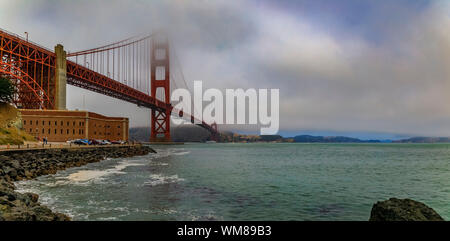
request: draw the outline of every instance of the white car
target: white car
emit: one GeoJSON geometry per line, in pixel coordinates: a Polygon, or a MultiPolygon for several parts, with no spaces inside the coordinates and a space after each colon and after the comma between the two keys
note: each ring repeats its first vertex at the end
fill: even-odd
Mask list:
{"type": "Polygon", "coordinates": [[[103,140],[101,141],[102,145],[112,145],[110,144],[112,143],[107,140],[103,140]]]}

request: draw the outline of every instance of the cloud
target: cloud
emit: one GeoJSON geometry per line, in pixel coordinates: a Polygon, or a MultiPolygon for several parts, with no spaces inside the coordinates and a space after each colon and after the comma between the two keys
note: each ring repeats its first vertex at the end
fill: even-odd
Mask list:
{"type": "MultiPolygon", "coordinates": [[[[272,47],[279,56],[266,58],[263,65],[268,73],[278,73],[277,83],[283,91],[290,93],[282,102],[282,126],[291,129],[328,129],[344,131],[377,131],[423,135],[450,135],[450,110],[447,104],[449,100],[449,72],[447,67],[450,55],[449,46],[450,41],[448,31],[449,17],[447,13],[448,5],[435,5],[414,18],[408,19],[408,23],[414,27],[400,29],[395,26],[386,26],[386,31],[394,34],[384,36],[385,41],[382,45],[367,41],[363,38],[346,34],[351,38],[337,38],[332,35],[312,33],[298,24],[296,34],[290,34],[291,38],[278,43],[286,50],[272,47]],[[307,41],[311,41],[318,44],[313,46],[307,41]],[[318,56],[318,62],[313,58],[318,56]],[[313,53],[312,59],[309,53],[313,53]]],[[[269,40],[262,39],[266,46],[276,46],[269,40]]],[[[283,36],[283,34],[275,31],[268,36],[283,36]]],[[[288,32],[293,28],[287,27],[288,32]]],[[[270,79],[276,79],[272,75],[270,79]]]]}
{"type": "MultiPolygon", "coordinates": [[[[394,1],[339,1],[338,7],[335,1],[202,1],[126,1],[112,0],[74,1],[26,0],[10,1],[1,0],[0,18],[1,27],[19,34],[28,31],[32,40],[49,47],[61,42],[71,51],[89,48],[160,28],[168,30],[172,40],[172,49],[176,51],[189,84],[196,80],[203,80],[206,88],[279,88],[281,95],[281,129],[286,130],[303,130],[366,131],[400,133],[404,134],[450,136],[450,72],[450,33],[449,3],[441,1],[394,1]]],[[[86,108],[109,115],[126,115],[130,117],[132,125],[149,125],[149,111],[70,86],[69,103],[70,108],[82,108],[82,95],[86,96],[86,108]]]]}

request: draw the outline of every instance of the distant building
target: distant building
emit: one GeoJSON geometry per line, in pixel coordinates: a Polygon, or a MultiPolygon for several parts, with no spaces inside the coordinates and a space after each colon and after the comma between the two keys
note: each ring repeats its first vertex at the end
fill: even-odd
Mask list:
{"type": "Polygon", "coordinates": [[[21,110],[23,129],[30,134],[41,140],[45,137],[47,137],[48,141],[57,142],[64,142],[68,140],[79,139],[95,139],[115,141],[120,140],[128,141],[128,136],[129,122],[128,118],[116,117],[108,117],[95,113],[84,111],[50,110],[37,110],[23,109],[21,110]]]}

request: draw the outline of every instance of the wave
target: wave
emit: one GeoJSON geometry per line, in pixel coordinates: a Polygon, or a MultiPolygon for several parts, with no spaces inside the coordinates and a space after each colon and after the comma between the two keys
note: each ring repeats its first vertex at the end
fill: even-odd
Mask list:
{"type": "Polygon", "coordinates": [[[182,152],[178,152],[172,154],[174,155],[177,155],[178,156],[190,154],[190,151],[186,151],[182,152]]]}
{"type": "Polygon", "coordinates": [[[156,162],[151,162],[150,165],[153,166],[168,166],[169,164],[170,163],[156,162]]]}
{"type": "Polygon", "coordinates": [[[193,221],[223,221],[223,217],[217,215],[216,216],[214,212],[211,212],[205,215],[191,214],[193,213],[188,214],[190,220],[193,221]]]}
{"type": "Polygon", "coordinates": [[[122,161],[117,165],[112,168],[104,170],[82,170],[75,173],[73,173],[66,177],[69,180],[75,182],[86,182],[94,179],[98,179],[109,175],[116,174],[125,174],[124,169],[131,166],[142,166],[145,164],[139,163],[135,163],[124,161],[122,161]]]}
{"type": "Polygon", "coordinates": [[[164,176],[160,174],[154,174],[150,176],[150,180],[144,182],[144,185],[149,186],[155,186],[159,185],[175,183],[183,181],[185,181],[185,179],[181,178],[178,177],[178,175],[166,176],[164,176]]]}

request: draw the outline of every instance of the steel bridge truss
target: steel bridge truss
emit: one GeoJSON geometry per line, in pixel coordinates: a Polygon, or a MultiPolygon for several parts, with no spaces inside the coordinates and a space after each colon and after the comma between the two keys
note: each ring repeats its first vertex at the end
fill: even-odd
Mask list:
{"type": "MultiPolygon", "coordinates": [[[[68,84],[132,103],[151,109],[151,141],[170,141],[170,115],[182,113],[182,110],[174,110],[170,102],[170,82],[171,84],[169,45],[167,37],[157,38],[153,35],[126,39],[115,43],[92,49],[67,54],[67,68],[66,75],[68,84]],[[78,62],[79,58],[85,61],[78,62]]],[[[18,108],[33,109],[55,109],[56,88],[55,84],[56,64],[56,54],[50,50],[22,38],[14,34],[0,29],[0,76],[8,77],[13,83],[16,89],[16,93],[14,97],[14,103],[18,108]]],[[[217,124],[210,125],[197,119],[192,115],[184,115],[194,123],[194,118],[199,125],[212,133],[212,139],[218,139],[217,124]]]]}

